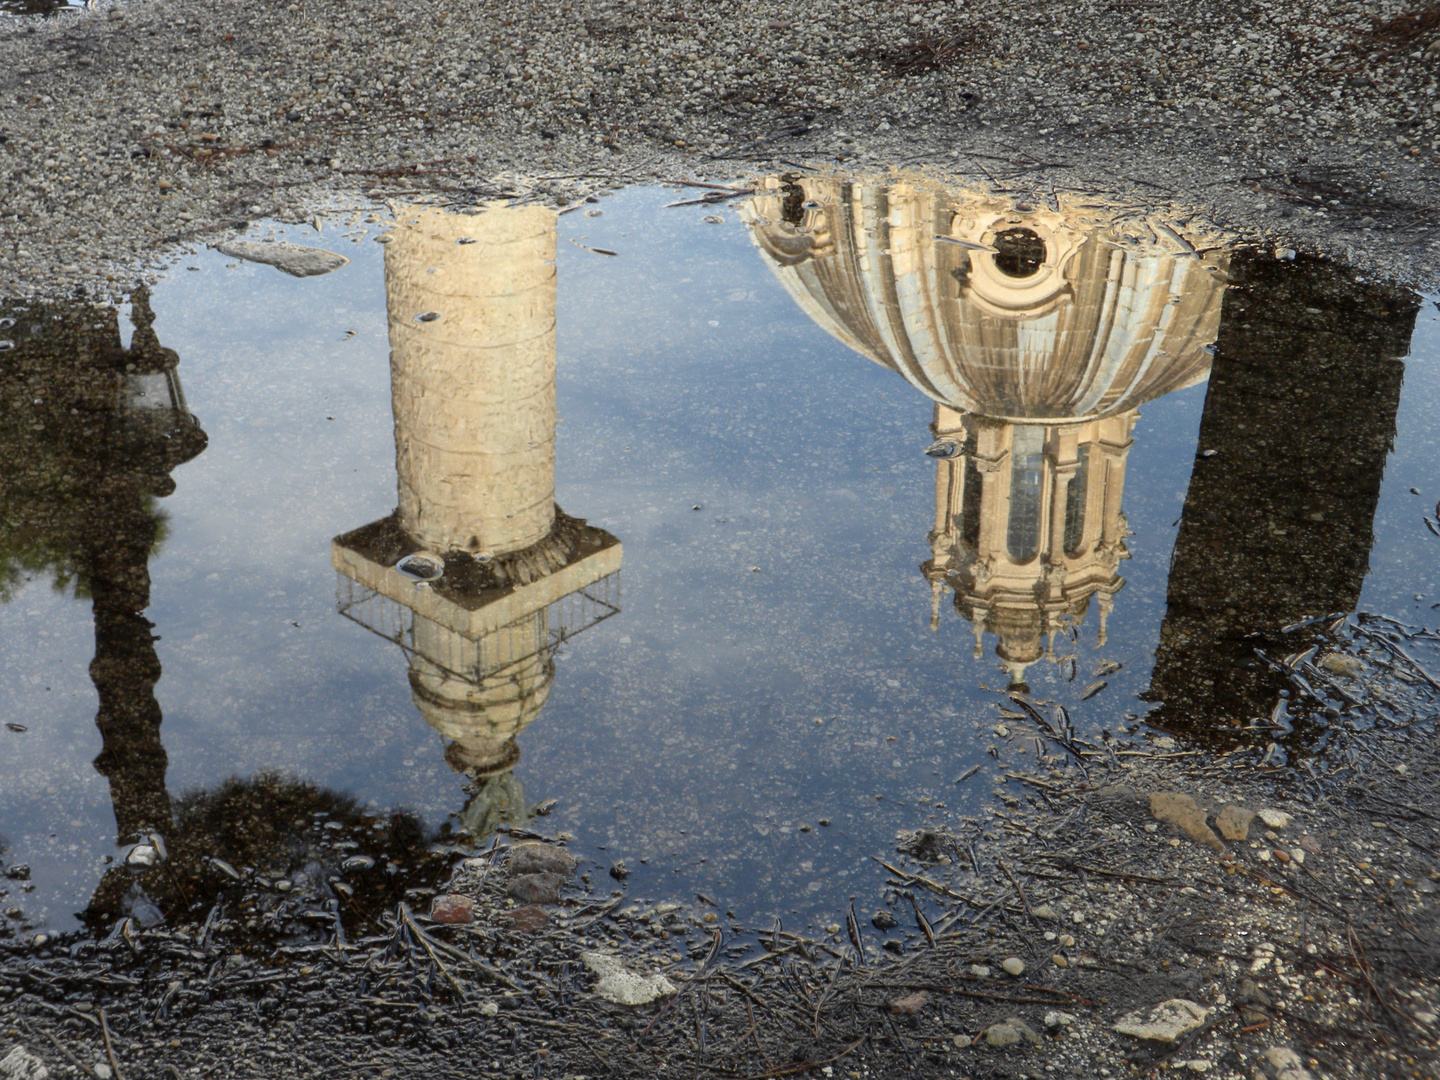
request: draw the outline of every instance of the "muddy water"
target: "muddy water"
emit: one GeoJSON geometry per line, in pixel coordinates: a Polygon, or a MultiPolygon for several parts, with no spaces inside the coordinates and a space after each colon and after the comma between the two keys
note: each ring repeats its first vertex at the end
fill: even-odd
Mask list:
{"type": "Polygon", "coordinates": [[[747,924],[820,928],[878,896],[898,831],[937,821],[979,835],[978,809],[1005,778],[987,751],[1009,732],[1007,693],[1063,706],[1079,732],[1224,743],[1283,689],[1255,652],[1295,620],[1361,608],[1435,626],[1435,470],[1440,322],[1434,302],[1318,262],[1239,251],[1167,211],[1067,200],[1034,205],[976,190],[811,180],[724,205],[675,207],[675,190],[635,189],[559,216],[532,207],[458,216],[407,210],[394,226],[339,212],[314,228],[257,225],[250,238],[325,247],[351,260],[327,276],[298,278],[208,249],[187,257],[128,309],[4,304],[0,491],[0,844],[8,928],[63,930],[125,912],[173,919],[202,875],[246,871],[370,910],[432,884],[447,856],[488,845],[498,827],[568,837],[597,887],[652,898],[707,896],[747,924]],[[332,891],[317,879],[349,857],[358,891],[332,891]]]}

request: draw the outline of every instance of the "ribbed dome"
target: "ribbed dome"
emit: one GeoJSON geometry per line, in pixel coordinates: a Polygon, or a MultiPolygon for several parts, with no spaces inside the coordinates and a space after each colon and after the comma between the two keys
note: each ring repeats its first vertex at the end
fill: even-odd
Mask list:
{"type": "Polygon", "coordinates": [[[1206,378],[1219,321],[1225,255],[1217,252],[1203,257],[1164,249],[1158,241],[1118,243],[1113,218],[1091,208],[1024,209],[988,194],[945,191],[911,182],[877,183],[805,177],[789,185],[773,179],[747,207],[753,237],[787,291],[814,321],[852,349],[893,370],[937,402],[965,412],[1006,419],[1037,421],[1080,419],[1124,411],[1206,378]]]}

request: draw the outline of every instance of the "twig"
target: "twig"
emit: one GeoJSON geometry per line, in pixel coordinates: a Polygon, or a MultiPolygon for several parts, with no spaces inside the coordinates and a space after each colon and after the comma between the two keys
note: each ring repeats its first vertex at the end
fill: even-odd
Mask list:
{"type": "Polygon", "coordinates": [[[112,1041],[104,1008],[99,1008],[98,1013],[105,1047],[114,1080],[124,1080],[113,1049],[112,1041]]]}
{"type": "MultiPolygon", "coordinates": [[[[72,1054],[48,1031],[42,1028],[41,1033],[79,1070],[97,1080],[99,1078],[92,1068],[83,1064],[72,1054]]],[[[22,1030],[34,1035],[29,1026],[17,1020],[22,1030]]]]}
{"type": "Polygon", "coordinates": [[[1038,857],[1049,859],[1071,869],[1101,876],[1178,888],[1182,885],[1177,882],[1151,876],[1120,871],[1108,871],[1082,864],[1063,856],[1038,853],[1038,857]]]}
{"type": "Polygon", "coordinates": [[[881,982],[869,982],[861,985],[873,988],[917,990],[925,990],[930,992],[950,994],[983,1000],[1052,1005],[1060,1004],[1061,1000],[1098,1008],[1100,1003],[1061,991],[1051,991],[1043,987],[1034,988],[1043,992],[1049,993],[1064,994],[1063,999],[1059,1000],[1054,997],[1040,997],[996,994],[939,984],[901,982],[897,983],[881,982]]]}
{"type": "Polygon", "coordinates": [[[986,906],[923,875],[903,871],[876,856],[872,855],[872,859],[882,865],[885,869],[903,880],[910,881],[921,885],[929,890],[938,894],[963,901],[973,907],[981,908],[986,906]]]}
{"type": "Polygon", "coordinates": [[[521,987],[490,966],[469,955],[430,936],[414,920],[407,905],[401,903],[399,909],[404,923],[444,974],[460,993],[463,999],[467,996],[464,990],[437,956],[435,950],[439,949],[460,960],[471,964],[491,978],[513,990],[520,991],[521,987]]]}
{"type": "Polygon", "coordinates": [[[1433,689],[1440,690],[1440,683],[1432,676],[1415,660],[1398,645],[1390,641],[1382,635],[1375,633],[1357,624],[1356,629],[1362,634],[1381,645],[1393,654],[1402,659],[1412,667],[1433,689]]]}
{"type": "Polygon", "coordinates": [[[1365,983],[1382,1007],[1393,1013],[1401,1019],[1408,1022],[1411,1018],[1397,1007],[1391,1004],[1381,993],[1372,978],[1368,962],[1363,957],[1363,950],[1353,929],[1353,924],[1347,922],[1347,935],[1352,955],[1364,978],[1365,983]]]}
{"type": "Polygon", "coordinates": [[[745,1000],[745,1006],[749,1023],[749,1033],[758,1051],[764,1060],[768,1069],[774,1069],[773,1063],[763,1048],[758,1037],[754,1015],[748,995],[745,1000]]]}
{"type": "Polygon", "coordinates": [[[997,857],[997,863],[1016,890],[1028,917],[1034,922],[1038,921],[1022,888],[1003,860],[997,857]]]}
{"type": "Polygon", "coordinates": [[[849,1045],[838,1053],[828,1058],[821,1060],[802,1062],[798,1064],[777,1069],[773,1068],[763,1073],[751,1075],[744,1080],[769,1080],[773,1078],[803,1072],[821,1067],[834,1062],[850,1054],[868,1039],[868,1033],[849,1045]]]}
{"type": "Polygon", "coordinates": [[[692,976],[686,980],[681,988],[657,1014],[651,1022],[637,1038],[634,1045],[636,1049],[654,1027],[685,995],[695,984],[715,959],[718,954],[722,938],[721,930],[714,931],[711,948],[705,960],[692,976]]]}

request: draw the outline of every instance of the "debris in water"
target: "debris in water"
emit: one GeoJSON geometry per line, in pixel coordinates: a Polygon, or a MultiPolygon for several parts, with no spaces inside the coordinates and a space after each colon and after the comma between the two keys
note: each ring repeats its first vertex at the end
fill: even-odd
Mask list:
{"type": "Polygon", "coordinates": [[[952,244],[968,249],[993,253],[998,253],[998,249],[992,246],[952,237],[936,234],[933,239],[940,242],[952,244]]]}
{"type": "Polygon", "coordinates": [[[152,845],[143,843],[135,845],[127,855],[125,861],[126,865],[132,868],[149,868],[155,866],[160,860],[158,852],[152,845]]]}
{"type": "Polygon", "coordinates": [[[326,250],[282,242],[270,244],[253,241],[234,240],[217,244],[214,249],[233,258],[272,266],[292,276],[303,277],[324,275],[348,265],[348,258],[326,250]]]}

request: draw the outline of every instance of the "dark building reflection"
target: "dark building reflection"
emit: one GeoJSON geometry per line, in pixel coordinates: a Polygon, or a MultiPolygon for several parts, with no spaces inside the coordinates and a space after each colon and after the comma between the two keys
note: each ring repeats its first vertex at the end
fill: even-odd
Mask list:
{"type": "Polygon", "coordinates": [[[186,406],[175,353],[158,342],[146,293],[133,297],[131,341],[123,345],[116,309],[85,304],[0,305],[0,550],[0,602],[11,599],[25,582],[41,575],[92,603],[96,649],[89,669],[99,700],[96,722],[103,745],[94,765],[109,781],[118,840],[149,852],[135,867],[118,863],[106,871],[79,918],[95,930],[107,930],[123,915],[144,926],[205,911],[232,880],[215,859],[258,880],[288,883],[255,904],[254,937],[271,942],[301,932],[268,909],[327,904],[351,926],[390,907],[409,888],[435,883],[447,861],[431,849],[435,838],[413,814],[369,814],[349,795],[273,774],[233,780],[175,797],[167,788],[161,709],[154,690],[161,674],[153,625],[144,613],[150,602],[149,560],[163,540],[166,522],[158,501],[176,489],[171,472],[206,449],[206,436],[186,406]],[[374,872],[353,872],[339,885],[343,864],[358,857],[374,872]]]}
{"type": "Polygon", "coordinates": [[[1196,734],[1221,730],[1266,710],[1287,682],[1254,655],[1256,649],[1291,655],[1317,642],[1320,628],[1279,636],[1279,629],[1301,619],[1355,610],[1369,565],[1373,522],[1387,456],[1392,444],[1406,356],[1418,309],[1417,297],[1405,290],[1362,281],[1352,272],[1312,258],[1286,262],[1246,253],[1234,259],[1200,429],[1200,451],[1191,476],[1168,582],[1167,609],[1147,699],[1159,704],[1150,721],[1196,734]]]}
{"type": "Polygon", "coordinates": [[[917,181],[878,182],[807,177],[771,179],[749,208],[753,237],[786,291],[815,322],[852,350],[897,373],[935,403],[931,432],[936,463],[936,512],[928,538],[932,556],[920,567],[931,586],[933,627],[947,589],[959,614],[973,624],[978,660],[986,631],[1000,639],[995,650],[1015,689],[1025,686],[1028,669],[1043,658],[1057,661],[1056,636],[1079,627],[1094,606],[1097,643],[1104,645],[1129,533],[1122,508],[1126,466],[1140,405],[1207,377],[1229,255],[1221,249],[1200,250],[1169,227],[1088,201],[1060,196],[1030,204],[977,189],[948,189],[917,181]]]}
{"type": "Polygon", "coordinates": [[[78,10],[67,0],[0,0],[0,13],[18,16],[52,16],[64,10],[78,10]]]}
{"type": "Polygon", "coordinates": [[[470,795],[460,819],[478,837],[529,814],[523,788],[512,771],[520,756],[517,738],[542,712],[555,676],[554,654],[560,642],[617,612],[621,544],[612,534],[566,514],[554,503],[555,399],[556,214],[544,207],[494,207],[468,215],[415,206],[402,212],[384,253],[399,505],[391,516],[336,538],[332,547],[342,613],[399,645],[408,656],[411,697],[422,718],[446,740],[446,760],[468,778],[470,795]]]}
{"type": "Polygon", "coordinates": [[[164,518],[156,501],[175,490],[170,472],[205,449],[207,436],[187,410],[177,371],[178,356],[157,341],[146,293],[133,297],[131,345],[123,347],[116,309],[80,303],[1,308],[0,338],[11,344],[0,356],[0,561],[0,593],[8,594],[31,574],[50,573],[58,583],[92,599],[96,650],[89,670],[100,701],[96,719],[104,744],[94,765],[110,782],[118,836],[124,842],[146,829],[167,829],[171,810],[165,783],[166,755],[160,739],[161,712],[153,691],[161,673],[151,622],[143,615],[150,598],[149,556],[163,534],[164,518]]]}

